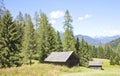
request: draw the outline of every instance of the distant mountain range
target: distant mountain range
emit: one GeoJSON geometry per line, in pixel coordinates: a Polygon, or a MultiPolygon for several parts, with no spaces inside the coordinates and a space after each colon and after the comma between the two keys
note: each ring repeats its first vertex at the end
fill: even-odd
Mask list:
{"type": "MultiPolygon", "coordinates": [[[[85,38],[83,39],[89,43],[89,44],[96,45],[102,44],[111,43],[112,42],[113,44],[115,40],[119,41],[116,39],[120,38],[120,35],[111,36],[101,37],[95,37],[95,38],[85,35],[78,34],[80,35],[75,35],[75,38],[79,37],[78,38],[80,39],[85,38]]],[[[60,32],[60,36],[62,40],[63,37],[63,33],[60,32]]]]}
{"type": "Polygon", "coordinates": [[[89,36],[81,35],[77,35],[74,37],[78,38],[77,37],[80,39],[84,38],[84,40],[88,42],[90,44],[97,45],[101,44],[105,44],[117,39],[120,38],[120,36],[118,35],[107,37],[109,36],[103,37],[99,37],[93,38],[89,36]]]}

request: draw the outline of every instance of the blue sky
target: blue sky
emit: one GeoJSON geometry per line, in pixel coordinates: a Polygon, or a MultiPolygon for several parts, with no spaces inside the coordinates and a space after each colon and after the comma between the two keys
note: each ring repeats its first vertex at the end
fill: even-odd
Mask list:
{"type": "Polygon", "coordinates": [[[23,14],[27,13],[34,17],[34,15],[35,11],[39,11],[42,10],[42,12],[46,13],[49,19],[49,21],[55,29],[63,32],[64,31],[63,26],[64,14],[67,9],[68,9],[72,17],[73,21],[72,25],[73,25],[74,28],[73,31],[75,35],[79,34],[86,35],[93,37],[110,36],[116,35],[120,35],[120,0],[4,0],[5,7],[10,10],[11,13],[14,18],[17,16],[20,10],[23,14]]]}

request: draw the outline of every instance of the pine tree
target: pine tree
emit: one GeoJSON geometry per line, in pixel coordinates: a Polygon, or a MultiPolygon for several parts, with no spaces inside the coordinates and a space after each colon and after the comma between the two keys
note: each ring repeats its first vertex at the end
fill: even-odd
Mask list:
{"type": "Polygon", "coordinates": [[[76,46],[76,54],[78,54],[80,49],[80,42],[78,36],[76,42],[75,48],[76,46]]]}
{"type": "Polygon", "coordinates": [[[30,15],[27,15],[26,13],[26,26],[24,28],[23,43],[22,44],[22,50],[24,58],[24,63],[29,63],[31,66],[32,62],[33,56],[35,54],[36,50],[36,40],[34,34],[35,36],[34,31],[34,27],[32,22],[31,19],[30,15]]]}
{"type": "Polygon", "coordinates": [[[64,18],[64,29],[67,29],[72,30],[72,27],[73,29],[71,22],[72,24],[72,20],[73,21],[71,16],[70,15],[69,11],[67,10],[66,10],[64,18]]]}
{"type": "Polygon", "coordinates": [[[80,64],[83,66],[88,66],[88,61],[92,59],[91,58],[89,52],[89,48],[88,43],[83,40],[85,39],[82,39],[81,43],[80,41],[80,54],[79,52],[80,56],[79,54],[80,58],[79,56],[80,60],[80,64]]]}
{"type": "MultiPolygon", "coordinates": [[[[15,20],[16,25],[18,25],[20,33],[21,33],[21,39],[20,37],[21,41],[21,44],[22,46],[23,36],[25,24],[24,20],[23,15],[20,11],[19,13],[15,20]]],[[[22,47],[21,48],[22,50],[22,47]]]]}
{"type": "Polygon", "coordinates": [[[53,27],[49,24],[46,29],[47,30],[46,33],[46,38],[45,36],[46,40],[46,47],[45,50],[46,48],[46,53],[49,54],[52,52],[56,51],[57,50],[56,47],[56,33],[53,27]]]}
{"type": "Polygon", "coordinates": [[[97,49],[97,58],[105,58],[105,53],[104,49],[102,45],[99,45],[97,49]]]}
{"type": "Polygon", "coordinates": [[[88,49],[89,53],[91,59],[92,61],[93,55],[97,52],[94,51],[95,49],[93,45],[88,44],[89,51],[88,49]]]}
{"type": "Polygon", "coordinates": [[[59,32],[57,32],[56,39],[56,51],[63,51],[62,43],[61,40],[59,32]]]}
{"type": "Polygon", "coordinates": [[[20,36],[21,36],[19,31],[17,25],[15,25],[15,22],[13,22],[12,18],[9,12],[10,11],[6,11],[1,19],[0,24],[0,28],[1,26],[0,31],[0,67],[5,67],[20,66],[22,64],[21,61],[22,57],[21,59],[20,52],[20,47],[19,49],[20,41],[20,36]]]}
{"type": "Polygon", "coordinates": [[[117,49],[118,50],[115,50],[111,51],[110,56],[110,64],[113,65],[120,65],[120,53],[119,55],[120,48],[120,44],[118,44],[117,49]]]}
{"type": "Polygon", "coordinates": [[[71,31],[68,29],[66,29],[64,35],[62,43],[63,45],[63,50],[66,51],[75,51],[76,50],[75,47],[75,43],[76,45],[75,41],[72,31],[71,31]]]}
{"type": "Polygon", "coordinates": [[[39,50],[40,55],[39,53],[40,56],[39,61],[41,62],[45,61],[44,60],[47,56],[45,48],[46,46],[45,47],[46,41],[45,42],[46,33],[47,30],[46,29],[48,25],[48,20],[45,14],[43,13],[41,13],[40,16],[39,20],[40,26],[38,28],[37,32],[39,37],[38,40],[38,46],[37,50],[39,50]]]}
{"type": "Polygon", "coordinates": [[[68,9],[65,14],[64,21],[65,19],[64,24],[64,26],[65,30],[62,42],[63,46],[63,50],[66,51],[75,51],[76,50],[75,47],[75,43],[76,45],[75,40],[72,30],[72,24],[71,26],[72,19],[70,15],[68,9]]]}
{"type": "Polygon", "coordinates": [[[53,27],[48,23],[48,19],[46,15],[43,13],[41,13],[40,16],[39,20],[40,26],[38,29],[39,34],[37,35],[39,35],[38,42],[38,50],[40,51],[39,54],[40,52],[40,57],[39,61],[42,62],[44,62],[44,60],[48,55],[49,54],[54,51],[56,51],[55,47],[56,49],[56,36],[55,38],[56,34],[56,33],[53,27]]]}
{"type": "Polygon", "coordinates": [[[35,25],[35,29],[39,28],[38,27],[38,22],[39,16],[38,12],[35,12],[34,19],[35,24],[33,25],[35,25]]]}
{"type": "Polygon", "coordinates": [[[115,59],[114,61],[115,54],[113,53],[111,53],[110,58],[110,65],[115,65],[115,59]]]}
{"type": "Polygon", "coordinates": [[[117,52],[120,57],[120,42],[117,47],[117,52]]]}
{"type": "Polygon", "coordinates": [[[116,65],[120,65],[120,57],[117,53],[115,57],[114,60],[115,58],[115,63],[116,65]]]}
{"type": "Polygon", "coordinates": [[[24,21],[23,15],[20,11],[17,17],[16,16],[16,21],[18,21],[18,23],[22,25],[22,24],[24,21]]]}
{"type": "Polygon", "coordinates": [[[93,45],[91,50],[93,51],[91,53],[93,58],[97,58],[97,48],[94,46],[93,45]]]}
{"type": "Polygon", "coordinates": [[[118,53],[116,53],[113,51],[111,51],[110,58],[110,64],[113,65],[120,65],[120,61],[119,63],[120,59],[120,55],[119,57],[118,53]]]}
{"type": "Polygon", "coordinates": [[[104,48],[105,54],[105,58],[108,59],[110,58],[110,53],[112,50],[111,46],[107,44],[106,44],[104,48]]]}

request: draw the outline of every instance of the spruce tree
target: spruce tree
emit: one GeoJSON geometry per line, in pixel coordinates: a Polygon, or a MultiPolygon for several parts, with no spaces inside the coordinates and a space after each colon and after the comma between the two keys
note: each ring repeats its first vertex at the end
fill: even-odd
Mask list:
{"type": "MultiPolygon", "coordinates": [[[[21,41],[21,45],[22,45],[23,39],[24,30],[25,24],[24,20],[23,15],[20,11],[15,20],[16,25],[18,25],[20,33],[21,33],[21,39],[20,37],[21,41]]],[[[22,47],[21,48],[22,50],[22,47]]]]}
{"type": "Polygon", "coordinates": [[[80,51],[79,55],[80,61],[80,65],[84,66],[88,66],[88,61],[92,59],[91,58],[89,52],[89,47],[87,41],[86,43],[84,39],[82,39],[82,41],[80,43],[80,51]]]}
{"type": "Polygon", "coordinates": [[[44,60],[47,56],[45,48],[46,46],[45,47],[46,41],[45,42],[46,33],[47,30],[46,29],[48,25],[48,20],[45,14],[43,13],[40,14],[39,22],[40,24],[38,25],[40,25],[37,30],[37,33],[39,37],[38,38],[38,44],[37,51],[38,49],[40,54],[38,55],[40,55],[39,58],[40,63],[41,62],[45,61],[44,60]]]}
{"type": "Polygon", "coordinates": [[[26,14],[26,26],[24,28],[23,41],[22,46],[22,50],[24,58],[24,63],[27,63],[31,65],[32,63],[33,55],[35,54],[36,50],[36,41],[34,31],[35,31],[34,28],[33,23],[32,23],[30,15],[26,14]]]}
{"type": "Polygon", "coordinates": [[[120,56],[119,52],[120,48],[120,44],[118,44],[117,49],[116,51],[114,48],[114,50],[110,52],[110,64],[113,65],[120,65],[120,56]]]}
{"type": "Polygon", "coordinates": [[[23,15],[20,11],[19,13],[16,17],[16,21],[19,25],[21,29],[21,33],[22,32],[25,25],[25,23],[23,15]]]}
{"type": "Polygon", "coordinates": [[[35,12],[34,19],[35,24],[33,25],[35,25],[35,29],[39,28],[38,27],[38,22],[39,16],[38,12],[35,12]]]}
{"type": "Polygon", "coordinates": [[[79,52],[80,46],[80,42],[78,36],[76,42],[75,48],[76,46],[76,54],[80,53],[79,52]]]}
{"type": "Polygon", "coordinates": [[[75,40],[72,30],[72,26],[71,22],[72,24],[72,19],[70,15],[68,10],[67,10],[64,17],[64,24],[65,32],[64,33],[62,42],[63,46],[63,50],[66,51],[75,51],[76,49],[75,48],[75,43],[76,45],[75,40]]]}
{"type": "Polygon", "coordinates": [[[117,47],[117,52],[120,57],[120,42],[117,47]]]}
{"type": "Polygon", "coordinates": [[[51,52],[56,51],[56,36],[55,38],[56,34],[56,33],[53,27],[48,23],[48,19],[46,15],[43,13],[41,13],[40,16],[39,20],[40,26],[39,26],[37,31],[38,31],[39,34],[37,35],[39,36],[38,41],[38,48],[40,55],[39,61],[42,62],[44,62],[44,60],[51,52]]]}
{"type": "Polygon", "coordinates": [[[115,65],[114,55],[113,57],[114,54],[111,54],[110,57],[110,65],[115,65]]]}
{"type": "Polygon", "coordinates": [[[57,30],[56,39],[56,51],[63,51],[63,50],[62,44],[59,32],[57,30]]]}
{"type": "Polygon", "coordinates": [[[20,11],[16,18],[16,21],[18,21],[18,23],[22,25],[22,24],[24,21],[23,15],[20,11]]]}
{"type": "Polygon", "coordinates": [[[0,67],[5,67],[20,66],[22,64],[21,61],[22,57],[21,59],[20,53],[20,49],[19,47],[20,43],[20,39],[21,35],[18,29],[18,27],[12,19],[11,15],[10,15],[9,11],[5,11],[5,12],[2,18],[1,17],[0,25],[1,29],[0,27],[0,67]]]}
{"type": "Polygon", "coordinates": [[[93,55],[97,52],[94,51],[95,49],[93,45],[88,44],[89,51],[88,49],[89,53],[91,59],[92,61],[93,55]]]}
{"type": "Polygon", "coordinates": [[[72,31],[71,31],[68,29],[66,29],[64,35],[62,43],[63,45],[63,50],[66,51],[75,51],[76,50],[75,47],[75,39],[73,35],[72,31]]]}
{"type": "Polygon", "coordinates": [[[105,53],[104,49],[102,45],[99,45],[97,49],[97,58],[105,58],[105,53]]]}
{"type": "Polygon", "coordinates": [[[91,53],[93,58],[97,58],[97,48],[94,46],[93,45],[91,50],[93,51],[91,53]]]}
{"type": "Polygon", "coordinates": [[[111,51],[110,58],[110,64],[113,65],[120,65],[120,56],[118,55],[119,54],[114,51],[111,51]]]}
{"type": "Polygon", "coordinates": [[[112,50],[111,46],[107,44],[106,44],[104,48],[105,54],[105,58],[108,59],[110,58],[110,53],[112,50]]]}
{"type": "Polygon", "coordinates": [[[46,44],[44,45],[46,45],[45,50],[46,48],[46,53],[49,54],[52,52],[56,51],[57,50],[56,47],[56,33],[53,27],[49,24],[48,25],[46,29],[46,38],[45,36],[46,40],[46,44]]]}
{"type": "Polygon", "coordinates": [[[72,18],[68,10],[66,10],[64,18],[64,29],[68,29],[72,30],[72,28],[73,28],[71,23],[73,22],[72,18]]]}
{"type": "Polygon", "coordinates": [[[116,65],[120,65],[120,57],[117,53],[115,57],[114,60],[115,58],[115,63],[116,65]]]}

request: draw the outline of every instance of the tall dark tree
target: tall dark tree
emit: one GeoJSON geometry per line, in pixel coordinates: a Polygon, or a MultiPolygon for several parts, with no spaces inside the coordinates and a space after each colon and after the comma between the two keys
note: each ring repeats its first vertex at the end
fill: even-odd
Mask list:
{"type": "Polygon", "coordinates": [[[99,45],[97,48],[97,58],[105,58],[105,53],[104,49],[102,45],[99,45]]]}
{"type": "Polygon", "coordinates": [[[47,36],[48,34],[48,38],[45,39],[48,40],[47,43],[48,41],[47,46],[49,49],[47,50],[49,50],[48,54],[51,54],[49,53],[53,52],[57,50],[56,47],[56,33],[54,28],[53,28],[49,23],[48,28],[47,30],[50,30],[46,32],[48,33],[47,36]]]}
{"type": "Polygon", "coordinates": [[[107,44],[104,46],[105,55],[104,53],[105,56],[103,56],[107,59],[111,58],[110,57],[110,53],[112,50],[111,46],[107,44]]]}
{"type": "Polygon", "coordinates": [[[78,54],[80,49],[80,42],[78,36],[76,42],[75,48],[76,46],[76,54],[78,54]]]}
{"type": "Polygon", "coordinates": [[[113,51],[111,51],[110,58],[110,64],[113,65],[120,65],[120,58],[119,54],[113,51]]]}
{"type": "Polygon", "coordinates": [[[115,48],[111,54],[110,52],[110,58],[114,58],[112,59],[110,59],[110,63],[111,61],[112,65],[116,65],[114,64],[119,65],[120,65],[120,45],[119,43],[116,50],[115,48]]]}
{"type": "Polygon", "coordinates": [[[75,39],[73,35],[72,31],[71,31],[68,29],[66,29],[64,33],[64,36],[62,42],[63,46],[63,50],[66,51],[75,51],[76,50],[75,47],[76,42],[75,44],[75,39]]]}
{"type": "Polygon", "coordinates": [[[21,36],[17,26],[18,25],[14,25],[16,24],[14,23],[10,14],[9,11],[6,11],[1,19],[0,24],[0,28],[1,26],[0,31],[0,67],[5,67],[20,66],[22,64],[21,61],[22,57],[21,59],[19,46],[20,44],[20,36],[21,36]]]}
{"type": "Polygon", "coordinates": [[[92,58],[94,54],[94,51],[95,49],[93,45],[88,44],[89,51],[88,49],[90,57],[91,58],[92,58]]]}
{"type": "Polygon", "coordinates": [[[120,57],[120,42],[117,47],[117,52],[119,55],[120,57]]]}
{"type": "Polygon", "coordinates": [[[40,26],[38,29],[39,34],[37,35],[39,35],[38,42],[38,46],[39,44],[38,49],[40,52],[40,60],[39,58],[40,62],[43,62],[44,60],[48,55],[49,54],[54,51],[56,51],[55,47],[56,49],[55,45],[56,47],[56,36],[55,38],[56,34],[54,28],[48,23],[48,19],[46,15],[43,13],[41,13],[40,16],[39,20],[40,26]]]}
{"type": "Polygon", "coordinates": [[[30,15],[26,14],[26,26],[24,28],[23,43],[22,44],[22,50],[24,58],[24,62],[27,63],[29,63],[31,65],[32,64],[32,60],[34,55],[36,51],[36,41],[34,32],[35,30],[34,31],[34,26],[31,19],[30,15]]]}
{"type": "Polygon", "coordinates": [[[72,30],[72,26],[71,22],[72,24],[72,19],[70,15],[68,10],[67,10],[64,17],[64,26],[65,30],[63,40],[62,39],[63,49],[65,51],[75,51],[76,49],[75,48],[75,43],[76,45],[75,40],[72,30]]]}
{"type": "Polygon", "coordinates": [[[66,10],[64,18],[64,29],[67,29],[72,30],[72,28],[73,28],[71,23],[73,22],[72,18],[68,10],[66,10]]]}
{"type": "Polygon", "coordinates": [[[91,46],[91,54],[93,58],[97,58],[97,48],[95,46],[91,46]]]}
{"type": "Polygon", "coordinates": [[[89,47],[87,41],[86,43],[84,39],[82,39],[82,41],[80,43],[80,51],[79,55],[80,61],[80,65],[84,66],[88,66],[88,61],[91,60],[91,57],[89,53],[89,47]]]}
{"type": "Polygon", "coordinates": [[[20,11],[15,20],[16,24],[17,25],[18,25],[21,35],[21,44],[22,46],[23,38],[24,30],[25,24],[23,15],[20,11]]]}
{"type": "Polygon", "coordinates": [[[59,32],[57,32],[56,39],[56,51],[63,51],[62,43],[61,40],[59,32]]]}
{"type": "Polygon", "coordinates": [[[24,18],[25,25],[27,25],[29,20],[29,16],[28,18],[29,15],[27,13],[25,14],[23,20],[24,18]]]}
{"type": "Polygon", "coordinates": [[[16,18],[16,22],[17,20],[18,22],[21,26],[23,26],[24,20],[24,19],[23,15],[20,11],[16,18]]]}
{"type": "Polygon", "coordinates": [[[38,12],[35,12],[34,19],[34,21],[35,29],[39,28],[38,27],[38,22],[39,16],[38,12]]]}
{"type": "Polygon", "coordinates": [[[45,61],[44,60],[47,56],[47,54],[45,49],[46,45],[45,47],[46,42],[45,39],[47,30],[46,29],[48,25],[48,21],[47,16],[43,13],[40,14],[39,22],[40,24],[38,25],[40,25],[37,31],[39,37],[38,40],[38,49],[36,50],[39,50],[40,55],[39,53],[40,56],[39,61],[41,62],[45,61]]]}

